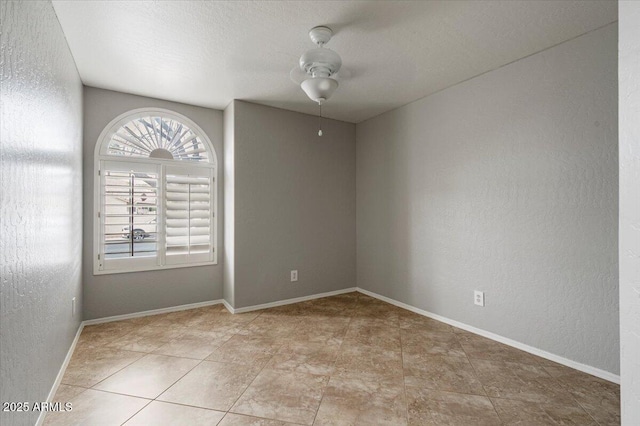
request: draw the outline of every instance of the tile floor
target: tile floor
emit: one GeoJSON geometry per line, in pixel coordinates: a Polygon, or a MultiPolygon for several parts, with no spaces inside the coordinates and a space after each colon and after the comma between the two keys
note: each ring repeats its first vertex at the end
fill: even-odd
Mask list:
{"type": "Polygon", "coordinates": [[[292,424],[313,425],[610,425],[619,424],[619,386],[357,293],[347,294],[255,312],[232,315],[220,305],[85,327],[55,399],[74,403],[72,412],[48,414],[46,425],[283,425],[292,424]]]}

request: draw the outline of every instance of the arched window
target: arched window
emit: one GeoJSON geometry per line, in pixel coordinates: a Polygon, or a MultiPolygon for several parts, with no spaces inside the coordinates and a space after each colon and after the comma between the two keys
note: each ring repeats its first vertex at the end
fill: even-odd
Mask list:
{"type": "Polygon", "coordinates": [[[216,199],[217,193],[215,152],[210,141],[202,130],[188,118],[170,111],[158,109],[143,109],[127,112],[114,120],[103,130],[96,147],[95,221],[94,232],[95,253],[94,274],[100,274],[216,264],[216,199]]]}

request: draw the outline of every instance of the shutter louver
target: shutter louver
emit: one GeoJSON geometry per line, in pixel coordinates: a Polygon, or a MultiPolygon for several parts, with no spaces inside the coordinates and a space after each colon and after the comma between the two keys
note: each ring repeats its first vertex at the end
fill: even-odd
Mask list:
{"type": "Polygon", "coordinates": [[[168,168],[165,179],[165,228],[166,232],[165,241],[167,264],[202,262],[210,261],[212,257],[212,179],[208,170],[200,176],[199,175],[174,173],[168,168]]]}
{"type": "Polygon", "coordinates": [[[128,165],[114,162],[105,162],[101,173],[102,201],[102,230],[101,239],[103,260],[102,265],[103,269],[118,269],[135,258],[137,262],[152,264],[157,264],[158,248],[157,244],[158,236],[157,216],[158,212],[158,188],[159,175],[156,167],[133,164],[128,165]]]}

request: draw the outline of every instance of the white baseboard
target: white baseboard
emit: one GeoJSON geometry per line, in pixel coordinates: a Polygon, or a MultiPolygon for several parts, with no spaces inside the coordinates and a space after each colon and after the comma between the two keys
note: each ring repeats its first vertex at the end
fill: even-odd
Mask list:
{"type": "Polygon", "coordinates": [[[123,320],[159,314],[179,311],[226,303],[222,299],[181,305],[170,307],[139,312],[133,313],[100,318],[96,319],[86,320],[82,323],[85,325],[91,325],[104,323],[123,320]]]}
{"type": "Polygon", "coordinates": [[[224,298],[223,300],[223,304],[228,311],[233,314],[236,313],[234,308],[232,307],[230,303],[228,303],[224,298]]]}
{"type": "Polygon", "coordinates": [[[603,379],[620,385],[620,376],[601,369],[580,363],[513,340],[448,318],[426,311],[358,287],[357,291],[367,295],[410,311],[439,321],[507,345],[532,354],[603,379]]]}
{"type": "Polygon", "coordinates": [[[355,287],[344,289],[312,295],[278,301],[245,307],[239,308],[234,308],[224,301],[225,305],[231,313],[242,313],[269,308],[291,304],[316,299],[333,296],[356,291],[355,287]]]}
{"type": "MultiPolygon", "coordinates": [[[[84,322],[81,322],[79,326],[75,336],[64,360],[62,365],[46,400],[48,402],[53,402],[53,400],[64,375],[67,367],[72,357],[77,343],[84,327],[84,322]]],[[[47,411],[42,411],[37,419],[36,426],[41,426],[44,422],[47,411]]]]}

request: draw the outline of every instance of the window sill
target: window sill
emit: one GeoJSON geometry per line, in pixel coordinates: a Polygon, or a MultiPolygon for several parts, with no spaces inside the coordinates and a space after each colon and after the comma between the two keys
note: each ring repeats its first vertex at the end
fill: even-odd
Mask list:
{"type": "Polygon", "coordinates": [[[98,270],[94,267],[93,276],[102,275],[121,274],[125,273],[158,271],[174,269],[182,268],[186,268],[206,266],[213,266],[219,263],[216,261],[209,262],[205,262],[185,264],[174,265],[156,266],[150,267],[146,266],[137,268],[118,269],[110,270],[98,270]]]}

